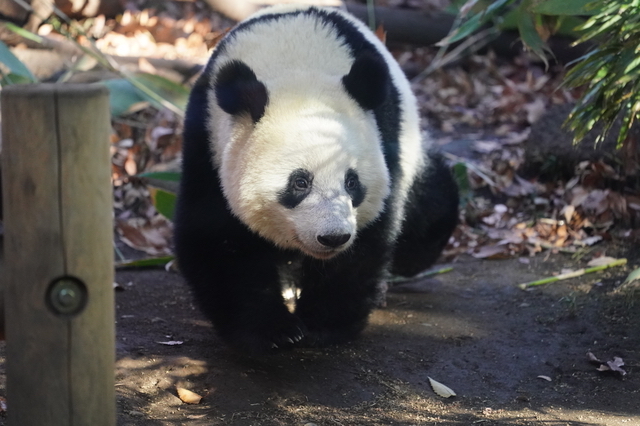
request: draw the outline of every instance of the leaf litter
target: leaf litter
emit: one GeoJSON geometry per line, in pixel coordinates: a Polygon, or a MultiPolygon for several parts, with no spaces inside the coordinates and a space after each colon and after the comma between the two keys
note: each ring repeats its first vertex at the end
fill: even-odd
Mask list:
{"type": "MultiPolygon", "coordinates": [[[[434,47],[392,47],[392,52],[412,81],[424,121],[438,147],[464,140],[470,141],[468,153],[446,154],[452,164],[462,164],[467,181],[461,183],[463,200],[459,225],[443,253],[445,259],[452,260],[464,253],[483,260],[531,256],[544,251],[578,253],[601,242],[617,238],[640,242],[640,193],[626,184],[626,178],[639,171],[627,164],[624,171],[602,161],[584,161],[577,165],[572,179],[543,182],[535,178],[523,178],[519,171],[524,161],[524,141],[529,137],[531,125],[540,119],[550,106],[574,102],[580,92],[561,86],[564,70],[560,65],[551,66],[548,72],[525,54],[507,60],[491,53],[463,56],[454,64],[425,75],[420,74],[433,60],[437,51],[434,47]]],[[[147,180],[137,175],[157,171],[178,171],[182,137],[182,119],[173,112],[148,105],[112,120],[111,146],[116,230],[121,241],[146,256],[171,255],[171,223],[161,219],[152,202],[147,180]]],[[[193,81],[194,74],[179,74],[152,61],[159,58],[173,65],[186,60],[195,70],[205,64],[213,46],[233,23],[212,12],[201,2],[172,3],[157,9],[144,8],[144,2],[128,2],[126,12],[115,19],[96,18],[84,24],[87,34],[95,38],[97,47],[105,54],[140,58],[126,66],[129,72],[140,71],[169,77],[179,83],[193,81]]],[[[62,38],[46,23],[40,31],[44,36],[62,38]]],[[[78,36],[79,43],[87,43],[83,36],[78,36]]]]}
{"type": "MultiPolygon", "coordinates": [[[[471,140],[473,149],[463,156],[447,155],[452,163],[462,163],[466,169],[469,189],[462,207],[459,225],[443,254],[449,261],[464,253],[483,259],[531,256],[546,250],[576,253],[599,242],[615,238],[640,239],[640,194],[614,182],[623,183],[626,176],[602,161],[585,161],[576,166],[575,175],[570,181],[541,182],[536,179],[525,179],[518,174],[524,160],[523,141],[528,138],[531,124],[539,120],[549,106],[575,101],[579,91],[566,89],[560,85],[564,72],[559,65],[547,71],[524,55],[506,60],[489,53],[461,58],[459,63],[413,79],[412,85],[418,99],[423,119],[431,126],[436,145],[444,145],[462,139],[471,140]]],[[[138,178],[138,174],[151,171],[178,170],[182,120],[170,111],[148,107],[113,121],[112,156],[117,229],[127,245],[153,256],[170,253],[171,229],[165,222],[153,220],[156,215],[145,180],[138,178]],[[154,227],[160,228],[156,233],[149,231],[154,227]]],[[[206,62],[211,48],[231,23],[205,12],[198,4],[189,4],[182,20],[151,9],[135,9],[135,1],[120,18],[102,24],[98,45],[105,53],[162,58],[172,60],[186,58],[201,65],[206,62]]],[[[405,47],[392,49],[401,66],[411,75],[411,70],[423,70],[433,59],[437,50],[430,47],[405,47]]],[[[135,65],[149,72],[163,73],[143,61],[135,65]]]]}

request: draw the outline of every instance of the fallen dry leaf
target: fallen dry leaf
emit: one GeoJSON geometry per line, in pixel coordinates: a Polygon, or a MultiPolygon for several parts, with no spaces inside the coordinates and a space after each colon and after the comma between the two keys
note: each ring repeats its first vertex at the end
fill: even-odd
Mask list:
{"type": "Polygon", "coordinates": [[[606,256],[602,256],[593,259],[586,264],[589,266],[598,266],[607,265],[611,263],[616,261],[617,259],[610,257],[606,256]]]}
{"type": "Polygon", "coordinates": [[[171,245],[172,225],[168,220],[159,215],[149,220],[142,218],[132,218],[128,220],[120,220],[116,221],[116,227],[122,241],[133,248],[147,253],[154,256],[167,255],[171,254],[170,245],[171,245]]]}
{"type": "Polygon", "coordinates": [[[626,371],[621,368],[624,364],[622,358],[618,357],[614,357],[613,360],[609,361],[600,365],[597,370],[600,371],[614,371],[619,373],[623,376],[627,374],[626,371]]]}
{"type": "Polygon", "coordinates": [[[184,403],[191,404],[199,404],[202,398],[202,396],[198,395],[198,394],[184,388],[180,387],[176,387],[177,392],[178,396],[184,403]]]}
{"type": "Polygon", "coordinates": [[[481,259],[490,259],[505,258],[509,256],[508,249],[505,245],[488,245],[482,247],[476,252],[471,254],[473,257],[481,259]]]}
{"type": "Polygon", "coordinates": [[[588,237],[584,238],[583,239],[574,241],[574,245],[581,246],[592,246],[599,242],[603,240],[603,237],[599,235],[595,235],[597,236],[588,237]]]}
{"type": "Polygon", "coordinates": [[[618,357],[614,357],[611,361],[604,362],[599,359],[592,353],[588,351],[587,356],[589,361],[595,364],[599,364],[597,371],[605,372],[606,371],[611,371],[619,373],[624,376],[628,373],[620,367],[624,366],[623,358],[618,357]]]}
{"type": "Polygon", "coordinates": [[[453,390],[441,383],[436,381],[429,377],[428,378],[431,386],[434,392],[439,396],[445,398],[450,398],[448,397],[456,396],[456,394],[453,390]]]}
{"type": "Polygon", "coordinates": [[[592,352],[588,352],[587,355],[587,357],[590,362],[594,362],[601,363],[601,362],[592,352]]]}
{"type": "Polygon", "coordinates": [[[625,279],[624,283],[628,283],[632,282],[636,280],[640,280],[640,268],[637,268],[629,274],[627,278],[625,279]]]}
{"type": "Polygon", "coordinates": [[[181,345],[185,342],[181,341],[159,341],[155,343],[157,343],[162,345],[173,346],[181,345]]]}
{"type": "Polygon", "coordinates": [[[542,98],[538,98],[532,102],[524,105],[523,107],[527,114],[527,120],[529,123],[533,123],[537,121],[541,118],[546,111],[547,107],[546,102],[542,98]]]}

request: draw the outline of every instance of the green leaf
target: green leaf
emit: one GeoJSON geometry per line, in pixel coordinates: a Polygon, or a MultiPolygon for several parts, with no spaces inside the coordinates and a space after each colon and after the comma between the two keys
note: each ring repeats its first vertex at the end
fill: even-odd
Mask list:
{"type": "Polygon", "coordinates": [[[116,263],[116,268],[133,268],[156,267],[163,267],[167,264],[176,258],[173,256],[161,256],[163,257],[140,259],[141,260],[125,261],[116,263]]]}
{"type": "Polygon", "coordinates": [[[26,78],[30,83],[37,82],[37,79],[31,72],[24,64],[24,63],[17,58],[1,40],[0,42],[0,62],[9,68],[11,74],[14,74],[26,78]]]}
{"type": "Polygon", "coordinates": [[[518,9],[512,9],[505,14],[501,22],[498,23],[498,28],[501,30],[516,30],[518,27],[518,9]]]}
{"type": "Polygon", "coordinates": [[[35,42],[40,44],[43,42],[43,38],[36,34],[32,32],[18,26],[10,22],[4,21],[3,23],[6,28],[24,38],[35,42]]]}
{"type": "Polygon", "coordinates": [[[640,280],[640,268],[638,268],[631,272],[625,280],[624,283],[626,283],[631,282],[636,280],[640,280]]]}
{"type": "Polygon", "coordinates": [[[521,38],[526,47],[532,51],[544,61],[546,67],[548,66],[547,53],[551,53],[550,49],[541,38],[536,29],[534,20],[534,16],[529,13],[523,8],[518,8],[521,12],[518,21],[518,27],[521,38]]]}
{"type": "Polygon", "coordinates": [[[632,71],[640,65],[640,56],[635,57],[635,55],[627,65],[623,72],[626,74],[630,73],[632,71]]]}
{"type": "Polygon", "coordinates": [[[177,197],[176,194],[159,188],[149,187],[151,197],[153,204],[157,211],[168,219],[173,220],[175,209],[176,201],[177,197]]]}
{"type": "Polygon", "coordinates": [[[513,0],[493,0],[489,5],[484,13],[486,18],[494,17],[494,13],[498,13],[499,10],[506,5],[513,2],[513,0]]]}
{"type": "Polygon", "coordinates": [[[602,34],[606,34],[612,32],[611,27],[617,24],[623,24],[622,17],[618,15],[615,15],[610,17],[598,27],[593,29],[593,30],[585,35],[586,38],[592,39],[597,37],[602,34]]]}
{"type": "Polygon", "coordinates": [[[17,84],[27,84],[34,83],[34,81],[27,77],[20,75],[10,73],[1,76],[0,82],[0,86],[12,85],[17,84]]]}
{"type": "Polygon", "coordinates": [[[592,0],[546,0],[534,5],[531,12],[542,14],[558,16],[556,15],[593,15],[599,12],[598,10],[590,4],[595,2],[592,0]]]}
{"type": "Polygon", "coordinates": [[[457,162],[452,168],[453,175],[458,187],[460,195],[460,206],[466,206],[473,196],[473,192],[470,183],[468,175],[468,169],[466,164],[462,162],[457,162]]]}
{"type": "Polygon", "coordinates": [[[149,104],[154,105],[157,109],[168,108],[174,112],[183,115],[188,98],[189,92],[187,88],[163,77],[144,73],[129,75],[127,78],[107,80],[103,82],[110,90],[110,97],[111,111],[112,115],[117,116],[123,115],[144,107],[149,104]]]}
{"type": "Polygon", "coordinates": [[[110,104],[111,114],[114,116],[121,116],[146,107],[151,101],[126,79],[112,79],[101,82],[109,88],[110,92],[110,104]]]}
{"type": "Polygon", "coordinates": [[[558,18],[560,19],[559,25],[557,29],[556,34],[571,37],[577,40],[583,33],[580,29],[585,22],[585,19],[575,16],[562,16],[558,18]]]}
{"type": "Polygon", "coordinates": [[[467,0],[451,0],[448,6],[443,10],[448,13],[455,14],[459,13],[461,7],[467,3],[467,0]]]}
{"type": "Polygon", "coordinates": [[[132,83],[148,97],[152,102],[164,107],[171,109],[175,112],[180,111],[184,113],[188,99],[189,91],[186,87],[161,76],[145,73],[139,73],[129,77],[132,83]]]}
{"type": "Polygon", "coordinates": [[[495,0],[487,4],[486,8],[480,10],[474,14],[470,14],[468,19],[459,26],[451,31],[447,37],[436,44],[441,46],[453,43],[467,37],[478,30],[484,24],[495,17],[500,15],[500,9],[514,0],[495,0]]]}
{"type": "Polygon", "coordinates": [[[144,172],[146,173],[141,173],[137,175],[139,177],[169,181],[174,182],[179,182],[181,177],[181,172],[144,172]]]}
{"type": "Polygon", "coordinates": [[[478,14],[473,16],[463,23],[458,27],[452,30],[449,35],[444,38],[444,39],[437,43],[438,46],[441,46],[454,43],[470,35],[476,31],[482,26],[481,16],[482,15],[478,14]]]}
{"type": "Polygon", "coordinates": [[[622,117],[622,121],[620,130],[618,136],[616,146],[618,149],[622,147],[623,143],[627,136],[630,129],[633,124],[634,120],[634,114],[628,109],[622,117]]]}

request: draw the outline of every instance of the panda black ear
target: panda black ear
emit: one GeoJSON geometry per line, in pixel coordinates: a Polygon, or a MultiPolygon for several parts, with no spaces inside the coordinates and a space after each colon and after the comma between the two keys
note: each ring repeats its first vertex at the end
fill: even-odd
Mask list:
{"type": "Polygon", "coordinates": [[[268,99],[268,93],[264,84],[258,80],[255,74],[248,65],[241,61],[235,60],[226,64],[219,70],[214,85],[217,102],[221,109],[234,116],[248,113],[251,117],[254,123],[258,122],[264,114],[268,99]]]}
{"type": "Polygon", "coordinates": [[[356,57],[349,73],[343,77],[342,82],[347,91],[350,95],[363,109],[370,110],[374,109],[382,104],[385,100],[388,94],[389,72],[387,65],[380,54],[365,50],[356,57]]]}

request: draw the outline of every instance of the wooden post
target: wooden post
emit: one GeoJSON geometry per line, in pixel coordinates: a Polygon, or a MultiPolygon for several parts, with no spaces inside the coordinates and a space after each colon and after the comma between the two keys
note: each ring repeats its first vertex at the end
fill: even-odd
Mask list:
{"type": "Polygon", "coordinates": [[[1,91],[3,153],[2,158],[5,240],[5,320],[7,343],[7,380],[8,424],[14,426],[85,426],[115,425],[114,363],[115,359],[112,230],[112,195],[110,182],[108,90],[101,85],[64,85],[43,84],[8,86],[1,91]]]}

